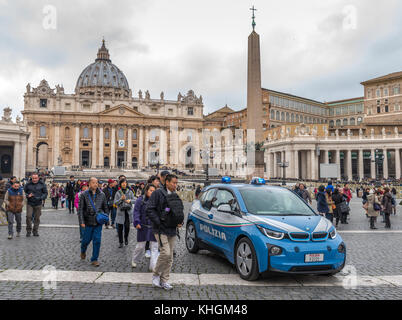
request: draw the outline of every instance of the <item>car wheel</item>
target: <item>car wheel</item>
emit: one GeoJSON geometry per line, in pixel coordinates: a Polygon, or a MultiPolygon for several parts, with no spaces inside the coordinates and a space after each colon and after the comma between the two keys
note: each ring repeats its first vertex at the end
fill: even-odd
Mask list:
{"type": "Polygon", "coordinates": [[[235,250],[235,262],[237,271],[242,279],[246,280],[251,281],[257,280],[259,278],[259,274],[257,256],[253,245],[251,241],[247,238],[242,238],[238,243],[235,250]]]}
{"type": "Polygon", "coordinates": [[[193,222],[189,222],[186,229],[186,236],[185,240],[187,249],[190,253],[196,253],[199,251],[199,247],[197,241],[196,229],[194,224],[193,222]]]}

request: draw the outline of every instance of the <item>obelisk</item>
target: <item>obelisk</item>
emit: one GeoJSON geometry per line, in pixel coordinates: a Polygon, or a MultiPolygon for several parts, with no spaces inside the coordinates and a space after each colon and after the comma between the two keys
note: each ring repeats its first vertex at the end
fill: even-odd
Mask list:
{"type": "Polygon", "coordinates": [[[260,37],[255,31],[255,25],[256,27],[254,11],[256,11],[253,5],[252,12],[253,10],[252,24],[253,30],[248,39],[248,64],[247,97],[247,129],[255,129],[255,143],[263,142],[263,121],[261,77],[260,41],[260,37]]]}

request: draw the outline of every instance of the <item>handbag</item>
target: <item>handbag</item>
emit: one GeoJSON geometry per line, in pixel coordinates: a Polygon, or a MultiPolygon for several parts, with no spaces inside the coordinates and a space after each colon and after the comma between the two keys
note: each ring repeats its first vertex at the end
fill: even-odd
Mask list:
{"type": "Polygon", "coordinates": [[[350,209],[348,205],[347,205],[345,201],[344,201],[340,203],[339,202],[338,207],[340,212],[343,213],[348,213],[350,209]]]}
{"type": "Polygon", "coordinates": [[[381,211],[381,207],[378,203],[374,202],[373,205],[374,210],[377,211],[381,211]]]}
{"type": "MultiPolygon", "coordinates": [[[[124,201],[123,200],[119,206],[120,210],[124,211],[128,210],[127,211],[132,209],[132,205],[131,203],[127,203],[124,201]]],[[[122,194],[124,193],[120,190],[120,191],[122,194]]]]}
{"type": "MultiPolygon", "coordinates": [[[[96,219],[97,223],[101,225],[109,223],[109,215],[106,214],[102,212],[97,212],[99,213],[96,213],[96,219]]],[[[88,195],[91,205],[95,212],[96,212],[96,207],[95,206],[89,191],[87,191],[88,193],[88,195]]],[[[96,199],[96,194],[95,197],[96,199]]]]}

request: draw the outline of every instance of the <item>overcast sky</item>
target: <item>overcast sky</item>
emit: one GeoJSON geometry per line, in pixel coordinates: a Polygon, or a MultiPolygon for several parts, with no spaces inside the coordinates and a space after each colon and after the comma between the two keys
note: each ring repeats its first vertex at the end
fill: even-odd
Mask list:
{"type": "Polygon", "coordinates": [[[95,0],[44,1],[40,0],[0,0],[0,110],[7,106],[14,108],[14,118],[23,108],[23,96],[28,82],[35,88],[44,77],[53,89],[56,84],[63,84],[66,93],[73,93],[77,79],[83,69],[94,61],[103,36],[113,61],[125,74],[134,95],[138,97],[138,90],[149,90],[152,98],[159,98],[160,92],[164,91],[166,99],[176,100],[179,92],[184,94],[191,89],[204,98],[205,115],[227,104],[237,110],[246,107],[247,38],[251,31],[251,5],[256,6],[256,30],[261,36],[262,87],[290,93],[319,101],[328,101],[363,96],[363,91],[360,82],[378,76],[402,70],[402,2],[397,0],[370,1],[364,0],[283,0],[279,1],[257,0],[95,0]],[[43,11],[46,5],[52,5],[56,10],[57,20],[48,19],[49,15],[43,11]]]}

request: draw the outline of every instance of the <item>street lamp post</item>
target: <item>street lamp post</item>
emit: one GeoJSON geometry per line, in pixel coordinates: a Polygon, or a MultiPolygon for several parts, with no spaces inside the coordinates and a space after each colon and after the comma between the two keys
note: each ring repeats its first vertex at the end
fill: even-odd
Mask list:
{"type": "Polygon", "coordinates": [[[278,165],[281,168],[283,168],[283,180],[282,185],[286,185],[286,168],[289,167],[289,162],[279,162],[278,165]]]}
{"type": "Polygon", "coordinates": [[[209,150],[200,150],[200,155],[201,159],[205,159],[207,160],[206,165],[206,172],[205,170],[206,177],[206,181],[205,186],[209,185],[209,161],[213,159],[214,157],[214,152],[212,152],[208,149],[209,150]]]}
{"type": "Polygon", "coordinates": [[[379,179],[379,164],[382,163],[383,163],[384,157],[384,155],[382,155],[378,154],[379,150],[376,150],[375,153],[374,159],[371,158],[371,156],[370,156],[371,162],[375,163],[376,171],[376,180],[379,179]]]}

